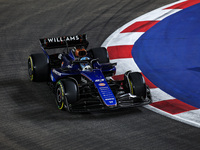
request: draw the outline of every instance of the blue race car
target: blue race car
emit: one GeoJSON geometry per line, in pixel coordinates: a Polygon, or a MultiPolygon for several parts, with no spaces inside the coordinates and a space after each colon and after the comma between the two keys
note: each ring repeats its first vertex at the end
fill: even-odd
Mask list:
{"type": "Polygon", "coordinates": [[[112,79],[116,72],[116,67],[117,63],[110,63],[108,53],[106,48],[102,47],[85,50],[88,46],[87,36],[85,34],[81,35],[40,39],[41,47],[44,53],[31,54],[28,59],[28,69],[30,81],[41,82],[47,81],[48,84],[52,89],[56,96],[56,103],[59,109],[63,110],[83,112],[84,111],[92,111],[110,109],[132,107],[145,105],[151,103],[151,94],[149,88],[145,83],[145,81],[141,73],[128,71],[124,75],[124,80],[116,81],[112,79]]]}

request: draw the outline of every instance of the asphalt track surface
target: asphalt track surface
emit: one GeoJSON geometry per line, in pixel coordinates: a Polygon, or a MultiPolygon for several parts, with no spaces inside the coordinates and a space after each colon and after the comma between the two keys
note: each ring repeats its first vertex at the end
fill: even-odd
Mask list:
{"type": "Polygon", "coordinates": [[[66,1],[62,0],[52,1],[40,0],[39,2],[30,0],[24,1],[20,0],[16,1],[10,1],[0,0],[0,52],[0,99],[1,103],[0,108],[0,149],[35,149],[68,149],[72,150],[81,149],[136,149],[143,150],[150,149],[154,150],[169,149],[177,150],[200,149],[200,129],[176,121],[150,111],[142,107],[138,108],[122,110],[102,112],[84,113],[70,113],[58,110],[55,104],[54,96],[49,89],[46,83],[31,83],[28,78],[27,69],[27,59],[29,54],[40,52],[39,42],[38,38],[69,35],[87,33],[90,43],[89,48],[100,46],[107,37],[118,28],[133,19],[143,14],[167,4],[174,2],[174,0],[168,0],[164,1],[156,0],[95,0],[91,1],[87,0],[80,1],[76,0],[70,0],[66,1]]]}

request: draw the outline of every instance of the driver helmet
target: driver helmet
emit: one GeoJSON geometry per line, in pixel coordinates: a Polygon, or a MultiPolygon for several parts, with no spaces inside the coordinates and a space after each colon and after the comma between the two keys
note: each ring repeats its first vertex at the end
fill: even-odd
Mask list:
{"type": "Polygon", "coordinates": [[[75,56],[78,57],[83,57],[87,55],[87,52],[85,48],[76,48],[75,52],[75,56]]]}
{"type": "MultiPolygon", "coordinates": [[[[91,70],[91,65],[90,67],[89,62],[87,63],[83,62],[85,63],[80,63],[80,65],[83,71],[90,70],[91,70]]],[[[90,58],[88,57],[83,57],[79,60],[83,61],[90,60],[90,58]]]]}

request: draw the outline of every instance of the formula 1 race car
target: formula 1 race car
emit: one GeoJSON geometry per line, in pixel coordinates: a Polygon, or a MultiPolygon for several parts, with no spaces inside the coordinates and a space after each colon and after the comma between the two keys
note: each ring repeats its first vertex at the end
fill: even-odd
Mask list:
{"type": "Polygon", "coordinates": [[[56,103],[59,109],[71,111],[90,111],[129,107],[142,106],[151,103],[151,96],[150,91],[141,73],[128,71],[124,75],[124,80],[116,81],[112,79],[116,72],[116,67],[117,63],[110,63],[108,53],[106,48],[102,47],[85,50],[88,46],[87,36],[85,34],[81,35],[40,39],[41,47],[44,53],[31,54],[28,59],[28,69],[30,80],[33,81],[40,82],[47,81],[48,85],[52,88],[56,96],[56,103]]]}

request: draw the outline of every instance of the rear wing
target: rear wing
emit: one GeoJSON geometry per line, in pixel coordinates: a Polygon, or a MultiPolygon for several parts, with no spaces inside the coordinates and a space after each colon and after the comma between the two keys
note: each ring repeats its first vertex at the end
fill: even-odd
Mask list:
{"type": "Polygon", "coordinates": [[[84,46],[86,49],[89,43],[87,40],[87,35],[85,34],[82,35],[78,35],[70,36],[59,37],[49,38],[40,39],[41,46],[45,49],[59,48],[68,47],[75,47],[84,46]]]}

